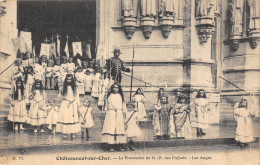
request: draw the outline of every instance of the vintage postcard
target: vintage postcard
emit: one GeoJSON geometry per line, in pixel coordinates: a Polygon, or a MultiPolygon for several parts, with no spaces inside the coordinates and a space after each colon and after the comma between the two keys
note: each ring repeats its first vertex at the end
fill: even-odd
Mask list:
{"type": "Polygon", "coordinates": [[[260,40],[260,0],[255,0],[0,0],[0,164],[6,165],[13,164],[138,164],[221,164],[225,165],[236,164],[259,165],[260,107],[260,50],[258,44],[260,40]]]}

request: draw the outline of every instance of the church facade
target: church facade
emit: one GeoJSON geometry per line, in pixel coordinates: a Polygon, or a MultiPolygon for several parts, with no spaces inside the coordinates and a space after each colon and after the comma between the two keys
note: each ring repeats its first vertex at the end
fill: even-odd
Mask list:
{"type": "MultiPolygon", "coordinates": [[[[126,66],[133,69],[133,92],[139,87],[142,87],[148,100],[147,105],[149,110],[153,107],[159,87],[164,87],[172,97],[173,102],[176,95],[184,93],[190,96],[191,100],[194,99],[195,92],[199,89],[205,89],[210,102],[211,118],[211,123],[218,123],[228,118],[233,118],[232,109],[226,107],[231,107],[243,97],[252,100],[252,104],[256,115],[259,114],[260,54],[258,43],[260,35],[260,14],[258,8],[259,4],[258,0],[184,0],[96,0],[96,47],[102,48],[101,53],[95,56],[102,62],[113,56],[113,47],[118,44],[121,48],[122,53],[120,57],[124,62],[126,66]],[[102,53],[102,57],[98,56],[102,53]]],[[[1,68],[1,72],[12,63],[16,56],[16,52],[12,51],[12,39],[17,37],[19,30],[17,26],[17,0],[10,0],[0,4],[6,6],[6,14],[0,17],[1,23],[1,33],[6,37],[0,38],[1,68]]],[[[10,87],[10,69],[1,75],[1,103],[4,103],[7,94],[10,87]]],[[[128,74],[123,77],[122,83],[125,92],[125,96],[129,98],[131,79],[128,74]]]]}

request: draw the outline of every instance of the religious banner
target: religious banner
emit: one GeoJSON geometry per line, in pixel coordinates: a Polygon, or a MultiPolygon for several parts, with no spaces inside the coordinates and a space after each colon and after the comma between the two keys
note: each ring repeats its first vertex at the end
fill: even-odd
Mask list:
{"type": "Polygon", "coordinates": [[[41,45],[40,56],[44,55],[48,56],[46,57],[49,58],[49,52],[50,48],[49,50],[49,44],[42,43],[41,45]]]}
{"type": "Polygon", "coordinates": [[[50,44],[49,45],[49,56],[50,58],[55,58],[56,56],[56,47],[55,42],[50,44]],[[55,57],[53,57],[53,56],[54,56],[55,57]]]}
{"type": "Polygon", "coordinates": [[[31,36],[31,32],[29,32],[21,31],[20,34],[21,41],[21,45],[20,52],[22,53],[26,53],[26,51],[28,51],[32,52],[32,43],[31,36]]]}
{"type": "Polygon", "coordinates": [[[91,58],[92,57],[91,54],[91,49],[90,44],[87,44],[86,49],[86,54],[87,58],[91,58]]]}
{"type": "Polygon", "coordinates": [[[58,33],[57,36],[57,56],[60,56],[60,41],[58,33]]]}
{"type": "Polygon", "coordinates": [[[82,57],[82,46],[81,42],[72,42],[73,54],[74,57],[75,55],[76,57],[77,53],[81,55],[82,57]]]}
{"type": "Polygon", "coordinates": [[[20,49],[21,45],[21,39],[19,36],[18,38],[12,39],[13,45],[13,50],[16,52],[20,49]]]}
{"type": "Polygon", "coordinates": [[[65,49],[64,50],[67,57],[69,57],[69,52],[68,43],[68,39],[66,42],[65,49]]]}
{"type": "Polygon", "coordinates": [[[99,44],[97,50],[96,60],[99,61],[101,67],[104,67],[106,63],[106,59],[105,55],[104,46],[103,44],[99,44]]]}

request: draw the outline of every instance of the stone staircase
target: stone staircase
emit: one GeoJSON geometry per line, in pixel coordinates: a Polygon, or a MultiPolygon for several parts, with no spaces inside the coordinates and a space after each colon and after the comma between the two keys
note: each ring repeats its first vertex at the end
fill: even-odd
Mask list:
{"type": "Polygon", "coordinates": [[[232,103],[228,103],[224,102],[220,104],[220,124],[233,124],[235,122],[234,115],[234,109],[232,105],[232,103]]]}

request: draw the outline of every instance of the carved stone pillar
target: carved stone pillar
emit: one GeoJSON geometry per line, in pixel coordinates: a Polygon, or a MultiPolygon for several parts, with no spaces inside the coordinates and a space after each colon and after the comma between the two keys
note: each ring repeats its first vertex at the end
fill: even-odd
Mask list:
{"type": "Polygon", "coordinates": [[[174,21],[173,17],[162,17],[160,20],[160,27],[162,34],[165,39],[168,38],[171,32],[172,26],[173,28],[174,21]]]}
{"type": "Polygon", "coordinates": [[[142,17],[141,20],[141,28],[143,32],[143,34],[145,38],[145,39],[149,39],[152,33],[153,28],[155,21],[153,17],[142,17]]]}
{"type": "Polygon", "coordinates": [[[124,17],[122,20],[122,26],[124,31],[127,38],[127,39],[131,39],[134,34],[136,25],[136,18],[132,17],[124,17]]]}
{"type": "Polygon", "coordinates": [[[195,12],[196,20],[196,24],[197,34],[199,38],[201,44],[206,43],[211,36],[212,36],[214,27],[214,1],[208,0],[210,1],[202,0],[196,0],[195,12]]]}

